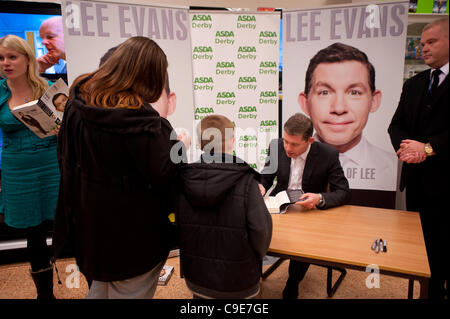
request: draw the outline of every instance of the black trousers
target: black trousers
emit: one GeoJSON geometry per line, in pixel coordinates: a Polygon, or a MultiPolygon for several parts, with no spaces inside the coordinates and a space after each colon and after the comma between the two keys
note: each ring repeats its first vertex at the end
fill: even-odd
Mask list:
{"type": "Polygon", "coordinates": [[[27,228],[26,232],[27,240],[27,252],[32,271],[34,272],[43,269],[48,268],[50,265],[51,251],[49,246],[48,248],[46,240],[49,227],[50,227],[48,223],[45,222],[37,226],[27,228]]]}
{"type": "Polygon", "coordinates": [[[406,199],[407,209],[411,211],[418,211],[420,216],[431,274],[429,285],[429,298],[441,300],[445,298],[449,299],[450,269],[450,239],[449,214],[445,196],[441,196],[437,195],[433,192],[431,187],[427,186],[427,179],[430,180],[430,177],[421,172],[416,170],[414,175],[410,177],[406,190],[406,199]]]}
{"type": "Polygon", "coordinates": [[[298,289],[298,285],[303,279],[306,273],[309,268],[310,264],[294,260],[290,260],[289,265],[288,272],[289,276],[287,281],[286,286],[291,289],[298,289]]]}

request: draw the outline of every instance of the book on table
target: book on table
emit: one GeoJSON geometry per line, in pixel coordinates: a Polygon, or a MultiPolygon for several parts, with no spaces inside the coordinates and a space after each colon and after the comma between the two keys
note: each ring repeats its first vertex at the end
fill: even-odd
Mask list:
{"type": "Polygon", "coordinates": [[[43,138],[57,134],[56,133],[55,129],[57,129],[61,123],[65,105],[69,95],[69,88],[61,78],[51,85],[39,99],[15,107],[10,111],[13,115],[39,137],[43,138]]]}
{"type": "Polygon", "coordinates": [[[278,193],[274,196],[268,196],[264,198],[267,208],[270,213],[276,214],[280,214],[285,213],[289,206],[290,205],[296,203],[299,199],[303,192],[302,190],[286,190],[278,193]]]}

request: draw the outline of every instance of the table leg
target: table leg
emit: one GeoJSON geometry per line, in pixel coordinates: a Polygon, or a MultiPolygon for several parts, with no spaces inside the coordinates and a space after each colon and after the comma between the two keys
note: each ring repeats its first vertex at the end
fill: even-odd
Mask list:
{"type": "Polygon", "coordinates": [[[414,281],[413,279],[409,279],[408,288],[408,299],[413,299],[414,287],[414,281]]]}

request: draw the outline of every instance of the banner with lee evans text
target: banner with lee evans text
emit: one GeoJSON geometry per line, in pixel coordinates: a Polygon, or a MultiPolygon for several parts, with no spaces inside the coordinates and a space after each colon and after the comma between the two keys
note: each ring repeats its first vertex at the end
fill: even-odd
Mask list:
{"type": "Polygon", "coordinates": [[[396,191],[397,171],[397,158],[391,145],[387,129],[398,104],[402,88],[408,9],[408,1],[403,2],[383,3],[376,5],[347,5],[313,9],[289,10],[283,12],[283,121],[287,120],[293,113],[302,112],[310,116],[314,124],[316,139],[336,147],[340,152],[340,160],[351,189],[392,191],[396,191]],[[343,51],[342,46],[335,45],[334,49],[326,50],[316,57],[317,65],[306,74],[310,60],[321,50],[335,43],[341,43],[352,47],[366,54],[375,71],[375,91],[370,88],[369,71],[364,63],[351,61],[338,62],[339,51],[343,51]],[[305,82],[308,74],[311,79],[307,88],[305,82]]]}
{"type": "Polygon", "coordinates": [[[275,12],[265,13],[236,13],[203,11],[190,11],[192,46],[192,58],[194,78],[195,111],[194,118],[197,125],[203,117],[212,114],[222,114],[235,123],[235,149],[236,155],[258,170],[262,168],[267,155],[268,146],[271,139],[278,137],[278,118],[279,50],[280,14],[275,12]]]}
{"type": "MultiPolygon", "coordinates": [[[[168,58],[169,66],[168,70],[169,74],[170,91],[175,93],[177,104],[174,113],[167,118],[178,133],[184,128],[192,137],[192,123],[194,107],[192,88],[191,42],[189,28],[189,12],[187,8],[126,4],[86,1],[72,1],[62,0],[62,7],[66,53],[68,64],[68,79],[70,84],[79,75],[93,71],[98,67],[100,59],[110,48],[115,46],[134,36],[144,36],[152,39],[162,48],[168,58]]],[[[124,63],[134,63],[134,61],[124,61],[124,63]]]]}

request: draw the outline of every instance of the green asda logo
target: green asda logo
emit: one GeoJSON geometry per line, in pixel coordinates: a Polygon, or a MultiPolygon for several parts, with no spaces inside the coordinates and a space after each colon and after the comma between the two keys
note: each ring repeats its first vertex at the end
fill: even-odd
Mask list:
{"type": "Polygon", "coordinates": [[[248,53],[255,52],[256,54],[256,48],[253,46],[240,46],[238,50],[238,52],[244,52],[248,53]]]}
{"type": "Polygon", "coordinates": [[[195,109],[195,114],[201,114],[214,113],[214,111],[212,107],[199,107],[195,109]]]}
{"type": "Polygon", "coordinates": [[[226,91],[222,92],[218,92],[217,94],[217,98],[235,98],[235,96],[234,92],[229,92],[226,91]]]}
{"type": "Polygon", "coordinates": [[[224,61],[222,62],[217,62],[216,64],[216,68],[234,68],[235,66],[234,62],[233,61],[229,62],[224,61]]]}
{"type": "Polygon", "coordinates": [[[260,96],[261,97],[277,97],[276,91],[261,91],[260,96]]]}
{"type": "Polygon", "coordinates": [[[194,51],[192,52],[202,53],[211,52],[212,54],[213,50],[211,46],[196,46],[195,48],[194,46],[194,51]]]}
{"type": "Polygon", "coordinates": [[[253,15],[239,15],[238,17],[238,21],[241,22],[256,22],[256,17],[253,15]]]}
{"type": "Polygon", "coordinates": [[[277,121],[275,120],[263,120],[262,122],[261,120],[260,126],[275,126],[277,125],[277,121]]]}
{"type": "Polygon", "coordinates": [[[275,38],[277,37],[277,33],[276,32],[268,31],[261,31],[259,36],[262,37],[271,38],[275,37],[275,38]]]}
{"type": "Polygon", "coordinates": [[[248,83],[255,82],[256,84],[257,80],[256,82],[256,77],[239,77],[239,78],[238,82],[241,83],[248,83]]]}
{"type": "Polygon", "coordinates": [[[257,136],[253,135],[242,135],[244,136],[240,136],[239,141],[240,142],[246,142],[253,141],[257,141],[257,136]]]}
{"type": "Polygon", "coordinates": [[[195,77],[194,83],[214,83],[212,77],[195,77]]]}
{"type": "Polygon", "coordinates": [[[257,112],[257,110],[256,106],[242,106],[239,108],[239,112],[257,112]]]}
{"type": "Polygon", "coordinates": [[[260,68],[273,68],[277,67],[277,63],[274,61],[261,61],[260,64],[260,68]]]}
{"type": "Polygon", "coordinates": [[[234,32],[232,31],[216,31],[216,37],[234,37],[234,32]]]}
{"type": "Polygon", "coordinates": [[[212,21],[212,19],[210,15],[193,15],[192,21],[212,21]]]}

